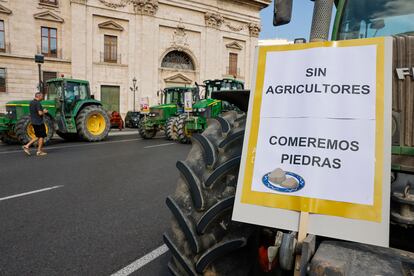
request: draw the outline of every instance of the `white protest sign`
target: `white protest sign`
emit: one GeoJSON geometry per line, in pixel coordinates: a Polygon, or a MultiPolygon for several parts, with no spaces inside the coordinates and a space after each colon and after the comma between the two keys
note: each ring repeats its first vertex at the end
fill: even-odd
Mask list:
{"type": "Polygon", "coordinates": [[[233,220],[298,231],[299,211],[309,212],[309,233],[385,246],[388,246],[391,140],[391,44],[386,37],[362,40],[259,47],[257,56],[254,88],[251,94],[242,159],[233,214],[233,220]]]}
{"type": "Polygon", "coordinates": [[[184,111],[186,112],[190,112],[192,111],[193,101],[193,95],[192,91],[186,91],[184,94],[184,111]]]}

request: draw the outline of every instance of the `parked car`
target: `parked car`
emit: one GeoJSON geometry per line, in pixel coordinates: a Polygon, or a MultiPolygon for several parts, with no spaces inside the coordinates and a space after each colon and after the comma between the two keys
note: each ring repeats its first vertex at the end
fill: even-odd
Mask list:
{"type": "Polygon", "coordinates": [[[125,126],[129,128],[138,128],[139,118],[143,116],[139,113],[141,112],[128,111],[125,118],[125,126]]]}
{"type": "Polygon", "coordinates": [[[110,115],[110,120],[111,128],[119,128],[119,130],[122,130],[124,128],[124,124],[123,120],[121,116],[117,111],[113,111],[110,115]]]}

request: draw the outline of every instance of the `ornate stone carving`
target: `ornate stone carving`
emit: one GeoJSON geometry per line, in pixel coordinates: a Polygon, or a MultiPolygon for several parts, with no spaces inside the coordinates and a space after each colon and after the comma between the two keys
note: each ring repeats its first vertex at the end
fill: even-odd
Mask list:
{"type": "Polygon", "coordinates": [[[182,19],[180,19],[180,21],[175,30],[172,36],[172,39],[171,46],[180,51],[184,50],[182,49],[189,46],[188,41],[188,36],[186,32],[185,31],[185,27],[182,22],[182,19]]]}
{"type": "Polygon", "coordinates": [[[251,22],[251,23],[248,24],[248,25],[250,36],[257,37],[258,37],[261,30],[261,26],[259,24],[251,22]]]}
{"type": "Polygon", "coordinates": [[[231,30],[235,32],[239,32],[243,30],[245,27],[245,25],[241,25],[237,26],[231,25],[231,23],[227,22],[224,24],[231,30]]]}
{"type": "Polygon", "coordinates": [[[155,15],[158,9],[158,0],[129,0],[133,5],[136,13],[144,14],[153,16],[154,15],[155,15]]]}
{"type": "Polygon", "coordinates": [[[135,12],[140,14],[151,15],[151,16],[155,15],[158,9],[158,0],[99,0],[101,3],[108,7],[113,8],[120,8],[124,7],[129,4],[133,5],[134,9],[135,12]]]}
{"type": "Polygon", "coordinates": [[[205,22],[208,27],[216,28],[220,28],[224,21],[224,19],[221,14],[216,13],[212,13],[208,12],[205,15],[205,22]]]}
{"type": "Polygon", "coordinates": [[[116,8],[125,7],[129,0],[99,0],[101,3],[108,7],[112,8],[116,8]]]}

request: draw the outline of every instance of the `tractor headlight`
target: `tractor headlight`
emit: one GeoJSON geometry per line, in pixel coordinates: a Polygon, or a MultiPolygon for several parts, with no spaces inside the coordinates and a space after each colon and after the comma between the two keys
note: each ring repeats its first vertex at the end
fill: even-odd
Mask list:
{"type": "Polygon", "coordinates": [[[206,108],[200,108],[199,107],[198,112],[205,112],[206,110],[206,108]]]}

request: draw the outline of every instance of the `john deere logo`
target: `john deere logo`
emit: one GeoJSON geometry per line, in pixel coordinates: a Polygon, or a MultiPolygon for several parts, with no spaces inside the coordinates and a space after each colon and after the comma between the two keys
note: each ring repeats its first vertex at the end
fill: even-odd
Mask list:
{"type": "Polygon", "coordinates": [[[299,175],[295,173],[287,171],[282,170],[281,168],[278,168],[273,171],[266,174],[262,177],[262,182],[266,187],[279,192],[290,193],[295,192],[301,190],[305,186],[305,182],[303,178],[299,175]]]}

